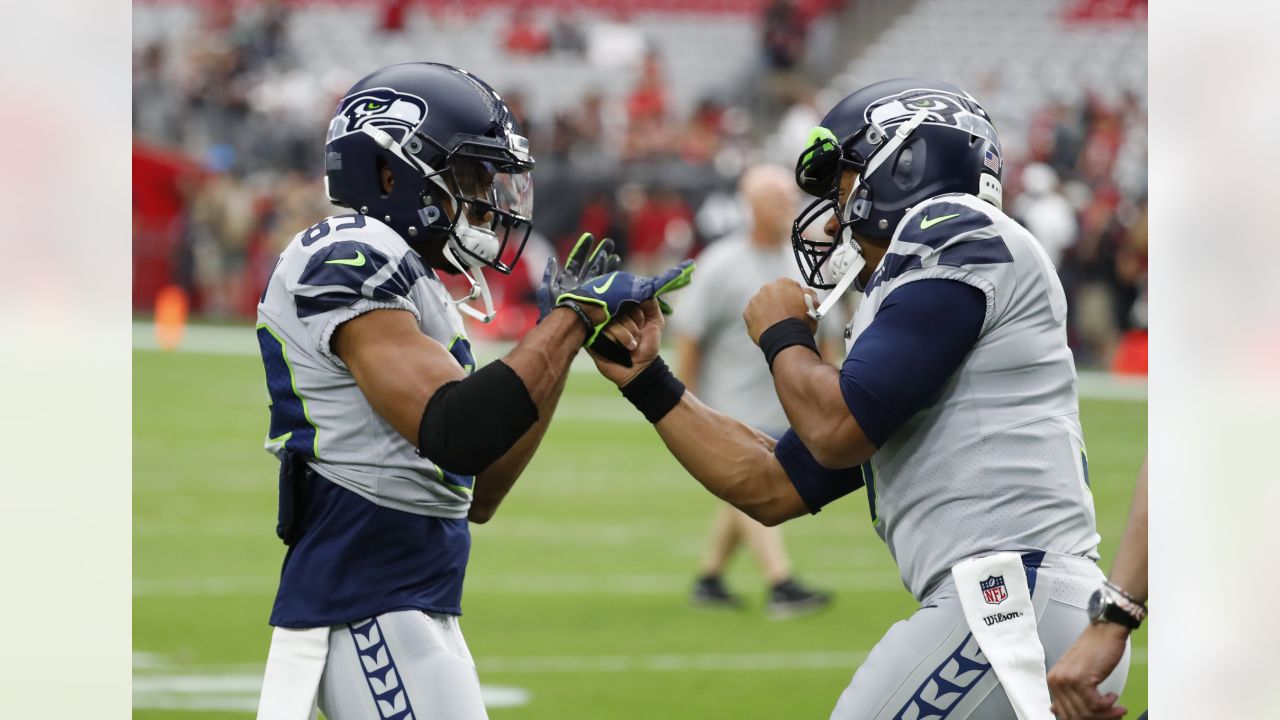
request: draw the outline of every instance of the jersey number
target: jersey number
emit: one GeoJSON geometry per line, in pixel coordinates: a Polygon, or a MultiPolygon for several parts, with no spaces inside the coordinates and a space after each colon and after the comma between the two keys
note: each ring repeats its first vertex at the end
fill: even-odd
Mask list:
{"type": "Polygon", "coordinates": [[[310,227],[303,233],[301,242],[304,247],[309,246],[328,235],[331,229],[330,222],[340,220],[345,221],[333,226],[332,230],[359,229],[365,227],[366,217],[361,214],[354,214],[328,218],[310,227]]]}

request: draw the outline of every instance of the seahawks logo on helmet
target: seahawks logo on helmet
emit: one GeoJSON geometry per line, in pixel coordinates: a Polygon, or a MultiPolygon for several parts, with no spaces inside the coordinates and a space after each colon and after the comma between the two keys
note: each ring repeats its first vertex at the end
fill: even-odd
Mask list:
{"type": "Polygon", "coordinates": [[[999,148],[999,143],[995,130],[985,110],[971,97],[933,89],[916,89],[904,91],[878,100],[868,106],[865,115],[866,121],[885,128],[907,121],[920,110],[930,111],[923,123],[954,127],[983,137],[999,148]]]}
{"type": "Polygon", "coordinates": [[[401,142],[408,134],[421,125],[427,114],[427,103],[421,97],[395,91],[389,88],[372,88],[349,96],[343,100],[337,113],[331,123],[327,141],[359,131],[365,126],[376,127],[387,132],[401,142]]]}

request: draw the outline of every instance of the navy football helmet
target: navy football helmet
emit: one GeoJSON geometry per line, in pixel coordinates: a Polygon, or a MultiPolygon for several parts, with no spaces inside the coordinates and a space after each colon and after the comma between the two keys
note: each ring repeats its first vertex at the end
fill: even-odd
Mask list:
{"type": "Polygon", "coordinates": [[[793,225],[792,242],[800,269],[809,285],[824,289],[835,288],[862,256],[851,234],[888,241],[910,207],[937,195],[966,192],[1000,207],[1002,202],[1002,157],[997,133],[987,113],[971,95],[947,82],[919,79],[900,79],[878,82],[858,90],[837,104],[814,130],[796,165],[796,180],[801,189],[818,198],[800,213],[793,225]],[[835,213],[840,225],[834,239],[809,229],[829,212],[835,213]],[[841,196],[840,179],[847,169],[859,173],[847,198],[841,196]]]}
{"type": "Polygon", "coordinates": [[[465,71],[445,64],[419,62],[393,65],[375,71],[356,83],[340,102],[329,127],[326,145],[326,189],[331,201],[387,223],[420,253],[439,248],[451,269],[465,275],[471,283],[471,294],[458,302],[461,309],[486,321],[492,317],[492,303],[480,268],[489,267],[508,275],[516,264],[531,231],[533,158],[508,106],[489,85],[465,71]],[[462,304],[481,296],[487,311],[482,314],[462,304]],[[394,182],[384,191],[382,175],[388,170],[394,182]]]}

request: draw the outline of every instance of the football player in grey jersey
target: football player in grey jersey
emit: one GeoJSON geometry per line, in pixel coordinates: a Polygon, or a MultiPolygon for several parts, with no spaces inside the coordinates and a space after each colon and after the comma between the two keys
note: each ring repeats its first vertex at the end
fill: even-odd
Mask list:
{"type": "MultiPolygon", "coordinates": [[[[846,97],[827,114],[798,160],[796,183],[817,198],[793,224],[793,246],[806,284],[832,291],[819,306],[816,293],[787,278],[762,287],[744,312],[748,333],[762,350],[791,428],[777,441],[707,407],[676,381],[657,354],[663,318],[650,302],[629,369],[597,357],[597,365],[645,415],[676,458],[708,490],[768,525],[811,513],[863,487],[873,522],[921,609],[889,629],[836,702],[831,717],[850,720],[932,718],[1010,720],[1016,717],[1007,694],[971,631],[960,598],[952,568],[971,558],[1009,552],[1020,554],[1034,612],[1039,642],[1050,667],[1089,622],[1086,608],[1091,591],[1104,580],[1096,564],[1098,539],[1078,407],[1074,362],[1066,341],[1066,299],[1053,267],[1036,238],[1002,212],[1001,148],[988,114],[971,95],[946,82],[905,78],[873,84],[846,97]],[[813,338],[817,320],[850,288],[862,295],[846,334],[849,355],[838,369],[821,361],[813,338]]],[[[1119,691],[1127,675],[1128,652],[1098,692],[1119,691]]],[[[1043,667],[1036,678],[1049,713],[1043,667]]],[[[1004,585],[986,601],[1003,602],[1004,585]]]]}
{"type": "Polygon", "coordinates": [[[380,69],[358,82],[338,104],[325,149],[326,185],[331,200],[352,212],[327,218],[298,234],[282,252],[259,303],[257,332],[271,401],[267,449],[280,459],[279,535],[288,546],[270,622],[274,627],[258,717],[277,720],[308,719],[316,702],[330,720],[401,720],[412,717],[484,718],[476,670],[457,622],[470,546],[469,522],[488,522],[536,450],[563,390],[571,360],[584,344],[624,363],[637,340],[640,303],[687,283],[692,264],[685,263],[654,279],[619,272],[611,241],[581,238],[562,270],[552,257],[538,292],[541,320],[506,357],[477,369],[462,321],[462,311],[486,321],[494,314],[482,270],[511,272],[530,230],[533,158],[506,104],[486,83],[455,67],[430,63],[409,63],[380,69]],[[465,276],[472,290],[462,298],[451,299],[437,272],[465,276]]]}

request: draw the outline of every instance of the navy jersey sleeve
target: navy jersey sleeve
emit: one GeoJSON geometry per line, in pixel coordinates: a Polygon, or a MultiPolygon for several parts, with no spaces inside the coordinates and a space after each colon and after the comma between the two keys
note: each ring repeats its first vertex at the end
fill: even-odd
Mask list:
{"type": "Polygon", "coordinates": [[[789,429],[779,440],[775,448],[775,456],[811,513],[816,513],[827,504],[862,487],[864,482],[860,468],[831,469],[820,465],[793,430],[789,429]]]}
{"type": "Polygon", "coordinates": [[[978,338],[986,314],[986,297],[979,289],[959,281],[943,279],[926,279],[904,285],[887,296],[874,319],[855,342],[841,369],[840,386],[846,404],[868,439],[878,448],[907,420],[936,401],[946,383],[959,367],[978,338]]]}

